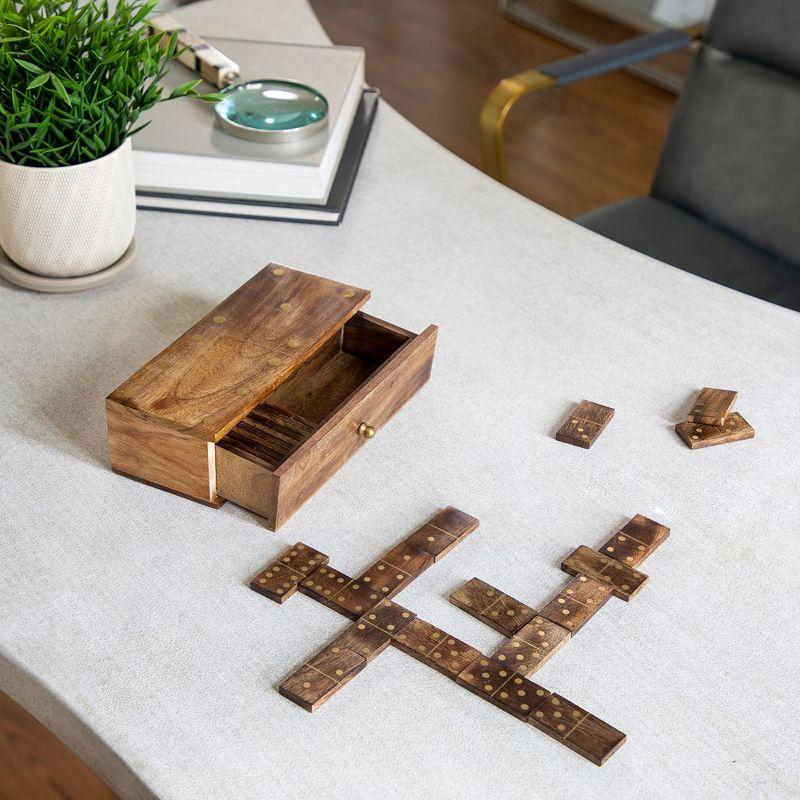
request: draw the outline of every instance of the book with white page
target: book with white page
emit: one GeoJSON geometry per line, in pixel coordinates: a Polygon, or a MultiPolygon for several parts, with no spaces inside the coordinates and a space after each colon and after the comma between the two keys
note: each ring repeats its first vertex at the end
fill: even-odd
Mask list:
{"type": "MultiPolygon", "coordinates": [[[[140,119],[152,122],[133,138],[137,192],[222,200],[267,201],[290,204],[325,205],[362,95],[364,80],[364,50],[352,47],[297,45],[208,37],[207,41],[238,64],[244,81],[269,78],[290,80],[309,85],[322,92],[329,104],[327,129],[308,139],[282,144],[252,142],[227,134],[217,120],[212,106],[199,100],[183,99],[160,103],[140,119]]],[[[167,91],[191,79],[195,73],[175,62],[164,80],[167,91]]]]}

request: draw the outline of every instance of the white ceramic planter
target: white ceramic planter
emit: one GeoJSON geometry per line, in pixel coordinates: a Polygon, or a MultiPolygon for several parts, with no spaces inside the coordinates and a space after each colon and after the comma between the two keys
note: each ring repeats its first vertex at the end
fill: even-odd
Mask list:
{"type": "Polygon", "coordinates": [[[86,275],[105,269],[121,257],[132,241],[135,225],[135,194],[133,165],[130,138],[118,148],[97,160],[72,166],[48,168],[21,166],[0,161],[0,245],[10,259],[25,270],[50,277],[65,277],[86,275]]]}

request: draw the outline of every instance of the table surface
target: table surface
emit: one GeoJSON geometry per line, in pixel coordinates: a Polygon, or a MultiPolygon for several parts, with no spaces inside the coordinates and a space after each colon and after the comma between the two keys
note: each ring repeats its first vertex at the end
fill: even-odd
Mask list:
{"type": "MultiPolygon", "coordinates": [[[[140,212],[138,264],[125,278],[103,289],[72,296],[45,296],[0,284],[2,531],[0,538],[0,686],[84,757],[124,798],[335,797],[350,798],[576,796],[671,798],[798,797],[800,748],[797,730],[800,663],[799,454],[800,316],[675,270],[588,232],[498,185],[438,146],[383,103],[341,228],[140,212]],[[414,331],[438,322],[440,335],[431,383],[275,535],[250,513],[229,503],[216,511],[117,476],[108,469],[103,399],[110,390],[270,260],[372,289],[366,310],[414,331]],[[481,518],[479,531],[398,597],[421,616],[486,651],[502,638],[447,603],[447,593],[475,574],[536,607],[561,585],[560,559],[578,544],[596,546],[637,511],[671,526],[673,535],[645,565],[651,582],[630,604],[614,600],[535,679],[628,733],[626,744],[601,770],[393,648],[313,716],[279,696],[276,685],[348,623],[303,595],[279,607],[248,589],[248,579],[287,545],[301,540],[330,555],[332,565],[353,574],[448,503],[481,518]],[[752,441],[692,452],[672,431],[703,385],[736,388],[739,408],[758,433],[752,441]],[[617,415],[590,452],[558,443],[552,435],[572,404],[584,397],[613,407],[617,415]]],[[[302,0],[210,0],[181,10],[181,19],[200,33],[324,44],[327,36],[302,0]]]]}

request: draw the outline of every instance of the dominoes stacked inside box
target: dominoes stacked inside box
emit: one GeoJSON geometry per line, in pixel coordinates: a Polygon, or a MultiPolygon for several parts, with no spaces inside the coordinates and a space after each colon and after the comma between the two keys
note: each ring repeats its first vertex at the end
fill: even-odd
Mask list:
{"type": "Polygon", "coordinates": [[[737,395],[736,391],[716,389],[705,387],[700,392],[687,421],[677,424],[675,430],[690,449],[697,449],[742,440],[754,438],[755,431],[739,413],[730,411],[737,395]]]}

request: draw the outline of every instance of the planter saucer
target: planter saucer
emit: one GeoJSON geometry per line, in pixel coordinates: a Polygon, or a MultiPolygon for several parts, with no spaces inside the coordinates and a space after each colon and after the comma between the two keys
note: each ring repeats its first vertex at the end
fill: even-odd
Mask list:
{"type": "Polygon", "coordinates": [[[137,252],[138,246],[135,237],[125,252],[117,261],[110,266],[98,272],[86,275],[71,277],[51,277],[34,274],[23,269],[14,263],[0,247],[0,276],[12,283],[24,288],[46,293],[62,293],[82,291],[102,286],[114,280],[127,270],[134,263],[137,252]]]}

